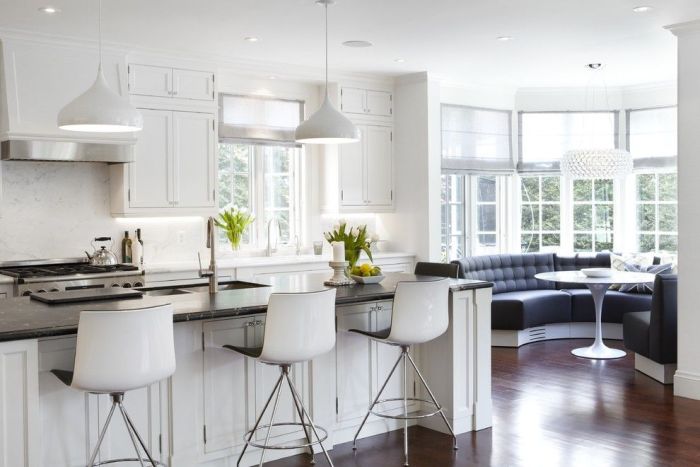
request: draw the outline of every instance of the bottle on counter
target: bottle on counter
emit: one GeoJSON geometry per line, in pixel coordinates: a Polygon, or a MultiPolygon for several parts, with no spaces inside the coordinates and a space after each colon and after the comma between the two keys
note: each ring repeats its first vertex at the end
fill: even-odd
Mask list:
{"type": "Polygon", "coordinates": [[[143,244],[140,238],[140,229],[137,229],[135,237],[132,243],[132,264],[140,268],[142,267],[143,263],[143,244]]]}
{"type": "Polygon", "coordinates": [[[129,231],[125,231],[124,237],[122,241],[121,247],[122,261],[124,264],[128,264],[132,263],[132,241],[129,237],[129,231]]]}
{"type": "Polygon", "coordinates": [[[140,267],[144,267],[143,266],[145,251],[144,242],[143,242],[141,233],[142,233],[140,228],[136,229],[137,239],[141,246],[141,250],[140,267]]]}

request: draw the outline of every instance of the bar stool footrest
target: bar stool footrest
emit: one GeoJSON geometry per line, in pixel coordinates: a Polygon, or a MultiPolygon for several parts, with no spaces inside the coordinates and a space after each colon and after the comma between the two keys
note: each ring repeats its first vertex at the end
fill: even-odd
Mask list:
{"type": "MultiPolygon", "coordinates": [[[[408,397],[406,398],[401,397],[397,398],[393,398],[383,399],[376,402],[369,411],[369,412],[377,417],[400,420],[412,420],[426,418],[436,415],[442,411],[442,407],[441,407],[429,400],[415,397],[408,397]],[[420,402],[430,407],[430,409],[424,411],[422,410],[411,412],[407,414],[390,414],[376,411],[375,407],[378,405],[389,402],[403,402],[404,400],[407,402],[420,402]]],[[[395,410],[403,407],[397,407],[387,410],[395,410]]]]}
{"type": "MultiPolygon", "coordinates": [[[[95,467],[103,465],[106,465],[118,463],[131,462],[136,463],[143,462],[143,465],[150,466],[152,465],[150,460],[147,458],[141,458],[139,461],[139,458],[134,457],[132,458],[128,458],[112,459],[95,463],[93,464],[95,467]]],[[[155,461],[156,465],[160,466],[167,467],[167,465],[159,461],[155,461]]]]}
{"type": "MultiPolygon", "coordinates": [[[[264,445],[251,440],[254,438],[250,435],[254,434],[253,430],[249,430],[246,434],[246,444],[250,446],[262,449],[268,449],[285,450],[303,448],[319,444],[328,438],[328,433],[326,429],[317,425],[315,425],[316,430],[322,432],[321,439],[314,441],[301,444],[287,445],[264,445]]],[[[291,426],[296,426],[306,430],[312,431],[311,423],[289,422],[287,423],[277,423],[262,425],[258,426],[255,432],[262,430],[266,430],[270,427],[291,426]]]]}

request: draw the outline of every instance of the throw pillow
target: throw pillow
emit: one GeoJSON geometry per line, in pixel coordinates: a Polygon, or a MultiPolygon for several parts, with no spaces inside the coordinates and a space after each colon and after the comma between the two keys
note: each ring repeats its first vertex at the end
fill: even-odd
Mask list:
{"type": "MultiPolygon", "coordinates": [[[[643,272],[655,274],[667,274],[672,272],[672,264],[668,263],[668,264],[645,266],[641,266],[634,264],[626,264],[626,270],[632,272],[643,272]]],[[[619,290],[622,292],[653,293],[653,283],[640,283],[638,284],[622,284],[619,290]]]]}
{"type": "MultiPolygon", "coordinates": [[[[626,264],[633,264],[641,266],[651,266],[654,261],[654,253],[631,253],[619,255],[611,252],[610,257],[611,268],[615,271],[627,271],[626,264]]],[[[620,290],[621,284],[613,284],[610,288],[610,290],[620,290]]]]}

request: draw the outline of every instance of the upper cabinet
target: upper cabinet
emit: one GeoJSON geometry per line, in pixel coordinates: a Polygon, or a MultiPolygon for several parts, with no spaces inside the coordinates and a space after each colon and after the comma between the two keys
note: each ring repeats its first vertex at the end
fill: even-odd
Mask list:
{"type": "Polygon", "coordinates": [[[353,114],[358,114],[379,117],[391,117],[393,114],[393,99],[392,92],[363,89],[351,87],[342,87],[340,93],[341,109],[344,113],[353,114]]]}
{"type": "Polygon", "coordinates": [[[144,109],[140,109],[144,117],[144,127],[134,148],[135,158],[134,163],[111,166],[112,214],[118,216],[208,214],[216,211],[216,172],[215,115],[207,113],[144,109]]]}
{"type": "Polygon", "coordinates": [[[129,82],[129,93],[132,95],[206,101],[215,101],[215,75],[211,72],[158,66],[135,64],[130,64],[128,68],[129,82]]]}

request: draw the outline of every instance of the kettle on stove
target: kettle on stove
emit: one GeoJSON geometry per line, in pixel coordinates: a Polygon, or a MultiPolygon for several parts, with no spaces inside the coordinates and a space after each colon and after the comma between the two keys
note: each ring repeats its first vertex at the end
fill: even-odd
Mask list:
{"type": "Polygon", "coordinates": [[[97,266],[109,266],[118,264],[118,259],[115,253],[111,251],[113,244],[111,237],[96,237],[91,244],[93,247],[94,251],[92,255],[86,251],[85,252],[89,260],[90,265],[97,266]],[[98,249],[95,243],[105,243],[109,241],[109,247],[102,245],[98,249]]]}

